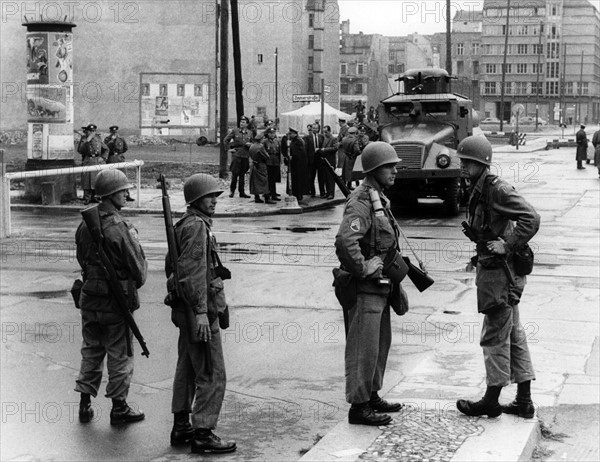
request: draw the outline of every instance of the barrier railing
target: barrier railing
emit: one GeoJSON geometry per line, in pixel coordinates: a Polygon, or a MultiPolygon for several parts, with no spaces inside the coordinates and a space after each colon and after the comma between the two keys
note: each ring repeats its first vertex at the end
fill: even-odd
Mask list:
{"type": "Polygon", "coordinates": [[[54,169],[36,170],[20,172],[5,173],[5,165],[2,158],[2,183],[1,187],[0,200],[1,221],[0,234],[3,238],[11,235],[10,186],[10,181],[14,180],[49,176],[68,175],[113,169],[118,169],[132,167],[136,167],[136,177],[137,193],[136,206],[140,207],[141,167],[144,165],[144,161],[138,160],[116,163],[54,169]]]}

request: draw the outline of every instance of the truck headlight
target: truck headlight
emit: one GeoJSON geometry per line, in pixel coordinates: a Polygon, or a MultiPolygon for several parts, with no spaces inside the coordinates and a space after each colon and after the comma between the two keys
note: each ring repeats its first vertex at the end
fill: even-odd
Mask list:
{"type": "Polygon", "coordinates": [[[451,161],[450,157],[446,154],[439,154],[436,158],[436,165],[440,168],[444,169],[450,166],[451,162],[451,161]]]}

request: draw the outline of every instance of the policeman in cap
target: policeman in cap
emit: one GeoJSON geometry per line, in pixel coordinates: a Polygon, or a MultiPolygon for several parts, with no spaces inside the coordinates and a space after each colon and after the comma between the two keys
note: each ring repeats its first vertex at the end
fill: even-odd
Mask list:
{"type": "Polygon", "coordinates": [[[480,344],[483,350],[487,388],[484,396],[478,401],[458,400],[457,407],[465,415],[498,417],[502,412],[528,418],[534,417],[534,409],[530,392],[530,385],[535,375],[527,343],[527,336],[520,322],[519,302],[525,286],[527,272],[521,270],[516,257],[539,229],[540,218],[532,206],[509,184],[489,171],[492,160],[492,146],[484,136],[469,136],[460,142],[457,152],[463,170],[468,175],[472,184],[468,209],[468,223],[477,242],[476,277],[478,311],[484,315],[480,344]],[[500,406],[498,401],[502,388],[512,383],[518,383],[516,399],[508,405],[500,406]]]}
{"type": "MultiPolygon", "coordinates": [[[[95,249],[96,245],[83,220],[76,232],[77,259],[81,267],[84,281],[79,302],[81,308],[83,344],[81,350],[82,360],[75,390],[80,393],[79,420],[84,424],[93,419],[94,413],[91,404],[91,396],[96,397],[101,383],[104,359],[107,355],[108,381],[105,396],[112,399],[110,418],[111,425],[126,424],[143,420],[145,416],[141,410],[135,410],[126,403],[133,371],[133,349],[129,328],[124,319],[118,312],[105,271],[95,249]]],[[[145,284],[147,273],[147,264],[143,250],[138,240],[137,230],[118,213],[126,203],[127,192],[131,186],[125,174],[118,170],[103,170],[96,177],[95,192],[102,199],[98,207],[104,241],[104,249],[126,291],[131,312],[139,308],[138,289],[145,284]]]]}
{"type": "MultiPolygon", "coordinates": [[[[219,318],[229,313],[225,300],[223,279],[220,275],[223,268],[216,252],[217,244],[211,229],[218,197],[223,191],[215,178],[206,174],[199,173],[188,178],[184,184],[184,196],[187,206],[186,212],[175,226],[176,237],[180,254],[177,262],[179,281],[183,293],[182,298],[171,303],[173,324],[179,328],[178,357],[173,386],[172,411],[174,415],[174,424],[171,434],[171,445],[181,445],[191,443],[191,452],[196,453],[228,453],[236,450],[236,443],[232,441],[224,442],[212,432],[216,427],[225,394],[226,374],[221,339],[219,318]],[[195,325],[188,326],[185,309],[192,309],[195,315],[195,325]],[[189,329],[193,329],[197,343],[190,343],[189,329]]],[[[170,294],[176,292],[174,277],[167,255],[167,287],[170,294]]]]}
{"type": "MultiPolygon", "coordinates": [[[[389,424],[392,419],[386,412],[398,412],[403,404],[387,402],[377,394],[382,388],[387,358],[391,343],[390,300],[392,285],[384,272],[384,260],[389,251],[395,252],[399,232],[393,219],[389,215],[390,203],[382,191],[394,184],[398,157],[392,146],[383,142],[373,142],[366,147],[362,156],[363,171],[366,175],[363,183],[352,192],[348,198],[335,242],[336,253],[341,264],[340,268],[334,271],[336,294],[344,311],[347,336],[345,354],[346,400],[351,406],[348,417],[350,423],[376,426],[389,424]]],[[[404,267],[398,277],[398,283],[406,274],[408,268],[404,267]]]]}
{"type": "MultiPolygon", "coordinates": [[[[90,124],[82,128],[83,134],[80,139],[77,150],[82,156],[82,166],[105,164],[108,153],[108,147],[102,141],[100,137],[96,132],[97,128],[96,124],[90,124]]],[[[98,202],[95,195],[94,188],[94,184],[97,172],[83,172],[81,178],[82,188],[84,192],[84,204],[91,202],[98,202]]]]}
{"type": "Polygon", "coordinates": [[[109,152],[108,156],[107,163],[111,163],[124,162],[125,160],[124,153],[128,151],[128,146],[125,139],[118,134],[119,126],[114,125],[109,128],[110,133],[106,138],[105,136],[104,142],[108,148],[109,152]]]}

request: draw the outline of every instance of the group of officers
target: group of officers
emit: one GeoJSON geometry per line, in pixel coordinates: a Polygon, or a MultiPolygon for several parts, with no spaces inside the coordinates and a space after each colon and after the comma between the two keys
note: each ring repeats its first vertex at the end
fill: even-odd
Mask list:
{"type": "Polygon", "coordinates": [[[335,182],[327,167],[326,162],[333,168],[337,168],[337,172],[352,191],[351,178],[355,161],[370,141],[365,125],[353,126],[353,122],[346,123],[344,119],[339,119],[340,131],[335,137],[330,126],[324,126],[322,132],[318,121],[308,125],[305,134],[301,134],[297,128],[290,127],[285,135],[279,140],[273,121],[266,120],[264,131],[260,132],[252,125],[246,116],[241,116],[238,126],[230,131],[223,142],[231,155],[230,169],[231,173],[230,193],[228,197],[234,197],[237,188],[240,198],[251,198],[253,194],[255,203],[273,204],[282,199],[276,188],[276,184],[281,182],[281,161],[288,167],[287,192],[301,201],[304,196],[316,197],[315,179],[317,183],[319,196],[324,199],[333,199],[335,195],[335,182]],[[245,193],[245,174],[250,171],[250,196],[245,193]]]}
{"type": "MultiPolygon", "coordinates": [[[[336,268],[335,290],[343,310],[346,327],[345,368],[346,399],[350,406],[348,418],[350,424],[385,426],[392,421],[391,413],[402,411],[403,404],[385,401],[380,395],[391,341],[390,306],[400,315],[408,310],[408,299],[401,285],[409,270],[401,256],[398,241],[401,231],[391,212],[385,190],[394,184],[398,157],[391,145],[376,140],[365,147],[361,158],[365,179],[348,197],[334,244],[341,267],[336,268]],[[392,299],[399,296],[405,309],[398,313],[392,299]]],[[[457,409],[467,415],[496,417],[506,412],[530,419],[535,414],[529,386],[535,377],[525,332],[520,322],[519,303],[526,281],[525,274],[516,271],[515,255],[538,231],[541,219],[532,206],[509,184],[490,172],[492,149],[485,137],[470,136],[461,141],[457,149],[461,164],[471,183],[468,223],[477,240],[476,278],[478,310],[484,317],[480,341],[485,365],[487,388],[485,395],[478,401],[458,400],[457,409]],[[499,405],[499,396],[503,387],[516,382],[518,386],[515,400],[507,405],[499,405]]],[[[190,445],[193,453],[224,453],[236,450],[236,442],[221,440],[214,432],[225,394],[226,378],[220,330],[227,327],[220,316],[227,311],[221,265],[212,228],[217,199],[223,191],[215,178],[206,174],[194,174],[185,181],[183,193],[187,207],[186,213],[175,225],[177,244],[176,272],[166,263],[167,289],[171,295],[178,280],[182,292],[170,303],[173,323],[179,330],[177,367],[175,371],[171,409],[174,419],[170,442],[174,445],[190,445]],[[186,310],[193,310],[193,320],[185,315],[186,310]]],[[[111,424],[125,424],[142,420],[145,413],[129,406],[126,401],[133,370],[133,354],[127,325],[113,310],[114,300],[86,224],[82,222],[76,233],[77,254],[84,280],[80,302],[83,325],[82,363],[75,390],[81,394],[79,418],[82,423],[93,419],[92,397],[96,397],[101,383],[104,356],[108,355],[109,375],[105,395],[112,399],[111,424]]],[[[136,291],[146,282],[147,264],[134,227],[119,214],[130,186],[125,175],[116,169],[98,173],[95,193],[102,199],[98,207],[105,241],[104,245],[131,303],[131,312],[140,307],[136,291]]],[[[301,140],[290,130],[290,149],[301,140]]],[[[240,133],[245,136],[243,123],[233,139],[240,133]]],[[[287,151],[291,163],[295,154],[287,151]]]]}

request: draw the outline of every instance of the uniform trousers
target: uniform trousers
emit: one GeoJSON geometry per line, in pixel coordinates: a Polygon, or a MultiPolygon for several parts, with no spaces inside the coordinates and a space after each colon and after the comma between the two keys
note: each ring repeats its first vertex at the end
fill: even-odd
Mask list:
{"type": "Polygon", "coordinates": [[[527,335],[520,322],[519,305],[520,297],[524,288],[526,278],[517,276],[514,272],[514,267],[510,263],[510,267],[516,282],[516,286],[510,286],[503,268],[486,269],[478,265],[476,282],[479,310],[485,314],[480,339],[486,371],[486,382],[488,386],[507,386],[511,383],[518,383],[536,379],[527,342],[527,335]]]}
{"type": "Polygon", "coordinates": [[[231,193],[235,192],[236,186],[239,181],[238,190],[239,194],[245,194],[245,175],[249,169],[249,158],[241,158],[234,156],[233,160],[232,160],[230,169],[232,174],[230,189],[231,193]]]}
{"type": "Polygon", "coordinates": [[[348,403],[355,404],[369,402],[372,393],[377,392],[382,388],[384,374],[391,342],[390,308],[388,302],[389,293],[384,295],[368,293],[358,291],[356,303],[348,312],[348,320],[349,330],[346,340],[345,359],[346,399],[348,403]]]}
{"type": "Polygon", "coordinates": [[[123,317],[116,313],[85,310],[81,309],[83,342],[81,350],[82,358],[80,371],[76,384],[75,391],[88,394],[96,397],[102,380],[104,357],[107,356],[108,382],[106,388],[106,397],[121,400],[126,400],[128,393],[133,372],[133,355],[128,357],[127,341],[128,327],[123,317]]]}
{"type": "Polygon", "coordinates": [[[208,343],[212,365],[212,373],[207,372],[207,357],[206,350],[207,346],[205,342],[190,344],[188,338],[185,313],[181,311],[172,310],[172,321],[179,328],[178,351],[178,358],[173,385],[172,412],[176,413],[183,412],[192,414],[191,419],[193,428],[215,429],[221,409],[224,397],[226,385],[226,374],[218,319],[211,324],[211,339],[208,343]]]}

